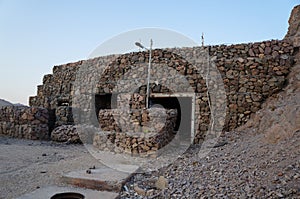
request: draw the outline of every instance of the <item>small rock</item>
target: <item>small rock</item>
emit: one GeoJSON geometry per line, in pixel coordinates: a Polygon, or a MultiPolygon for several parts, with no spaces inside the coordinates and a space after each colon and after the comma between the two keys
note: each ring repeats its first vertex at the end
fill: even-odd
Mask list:
{"type": "Polygon", "coordinates": [[[249,55],[252,57],[256,56],[255,55],[252,49],[249,50],[249,55]]]}
{"type": "Polygon", "coordinates": [[[244,61],[244,59],[240,57],[241,58],[236,59],[241,63],[245,62],[244,61]]]}
{"type": "Polygon", "coordinates": [[[146,196],[148,196],[153,195],[154,191],[154,189],[149,189],[148,191],[147,189],[146,196]]]}
{"type": "Polygon", "coordinates": [[[295,174],[293,177],[294,179],[298,179],[300,176],[299,174],[295,174]]]}
{"type": "Polygon", "coordinates": [[[123,187],[122,187],[125,192],[129,192],[129,190],[125,184],[123,187]]]}
{"type": "Polygon", "coordinates": [[[156,182],[155,185],[156,188],[162,190],[166,188],[168,183],[167,179],[163,176],[160,176],[156,182]]]}
{"type": "Polygon", "coordinates": [[[87,174],[91,174],[91,170],[89,169],[87,170],[86,171],[87,174]]]}
{"type": "Polygon", "coordinates": [[[226,141],[222,141],[217,143],[212,147],[215,148],[216,148],[224,146],[229,143],[226,141]]]}
{"type": "Polygon", "coordinates": [[[134,187],[134,191],[138,194],[144,196],[146,195],[146,191],[138,186],[138,185],[135,184],[134,187]]]}

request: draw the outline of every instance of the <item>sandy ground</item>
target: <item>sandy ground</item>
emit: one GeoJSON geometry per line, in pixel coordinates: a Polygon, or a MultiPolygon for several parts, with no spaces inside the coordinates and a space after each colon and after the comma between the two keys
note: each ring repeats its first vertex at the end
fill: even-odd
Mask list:
{"type": "Polygon", "coordinates": [[[101,165],[101,163],[93,158],[83,145],[71,145],[49,142],[14,139],[1,136],[0,137],[0,198],[15,198],[29,192],[31,192],[41,187],[45,187],[51,185],[62,185],[60,181],[60,177],[62,173],[76,170],[87,169],[95,165],[96,167],[101,165]]]}

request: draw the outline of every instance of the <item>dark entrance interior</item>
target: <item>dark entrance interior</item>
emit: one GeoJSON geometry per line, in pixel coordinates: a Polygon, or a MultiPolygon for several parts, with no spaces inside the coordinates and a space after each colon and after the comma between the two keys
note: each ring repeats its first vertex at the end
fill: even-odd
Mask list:
{"type": "Polygon", "coordinates": [[[96,94],[95,97],[95,109],[97,117],[100,109],[113,109],[117,107],[117,94],[105,93],[103,94],[96,94]]]}
{"type": "Polygon", "coordinates": [[[189,139],[190,139],[191,134],[192,116],[192,98],[190,97],[168,97],[161,96],[157,97],[151,97],[150,100],[150,106],[152,106],[156,104],[161,104],[164,108],[169,109],[177,109],[178,114],[175,129],[175,131],[180,131],[180,134],[189,139]]]}
{"type": "Polygon", "coordinates": [[[56,105],[61,106],[70,106],[70,105],[69,101],[65,99],[66,100],[59,99],[58,102],[58,104],[56,105]]]}
{"type": "Polygon", "coordinates": [[[55,195],[50,198],[52,199],[83,199],[85,198],[82,194],[78,193],[71,192],[67,192],[65,193],[61,193],[55,194],[55,195]]]}

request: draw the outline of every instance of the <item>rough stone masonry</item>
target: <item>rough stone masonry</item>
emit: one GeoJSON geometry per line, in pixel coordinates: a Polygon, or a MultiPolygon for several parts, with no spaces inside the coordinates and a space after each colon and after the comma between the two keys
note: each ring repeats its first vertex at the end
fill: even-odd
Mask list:
{"type": "Polygon", "coordinates": [[[8,135],[9,136],[19,138],[23,138],[35,140],[36,139],[49,139],[49,133],[48,122],[49,118],[48,110],[44,108],[29,107],[15,106],[0,107],[0,134],[8,135]]]}
{"type": "MultiPolygon", "coordinates": [[[[250,115],[260,109],[262,103],[266,98],[279,91],[283,88],[286,82],[286,77],[289,72],[293,62],[292,57],[294,48],[290,40],[273,40],[262,42],[232,45],[208,46],[209,54],[222,76],[226,92],[228,108],[224,130],[231,130],[243,124],[249,119],[250,115]]],[[[43,85],[38,86],[38,95],[30,98],[30,106],[36,106],[48,108],[49,112],[55,114],[57,109],[68,109],[72,106],[74,93],[73,86],[75,79],[75,75],[80,67],[84,67],[102,62],[108,63],[106,68],[97,84],[95,94],[111,93],[117,91],[116,94],[123,94],[121,89],[114,89],[114,83],[129,70],[131,65],[144,63],[148,61],[148,52],[138,52],[117,56],[108,56],[53,67],[53,74],[45,75],[43,81],[43,85]],[[68,105],[61,108],[62,102],[68,105]]],[[[194,91],[198,95],[196,99],[196,111],[200,111],[200,117],[197,118],[198,124],[195,142],[199,142],[208,127],[210,119],[210,112],[208,104],[207,90],[205,80],[191,64],[166,50],[157,49],[153,51],[153,62],[166,62],[166,67],[172,67],[180,74],[185,75],[194,91]]],[[[138,97],[131,97],[130,105],[132,109],[140,109],[140,112],[145,106],[145,99],[146,79],[143,79],[144,83],[137,91],[138,97]]],[[[170,93],[169,89],[161,85],[151,84],[151,93],[170,93]]],[[[63,116],[59,115],[51,116],[55,121],[52,122],[58,124],[71,123],[67,120],[63,121],[59,118],[73,118],[67,115],[63,116]]],[[[200,47],[186,48],[186,56],[192,56],[200,47]]],[[[86,77],[86,81],[95,81],[96,77],[93,77],[93,71],[89,71],[89,73],[86,77]]],[[[143,77],[146,70],[147,65],[143,65],[137,77],[143,77]]],[[[166,76],[171,77],[166,68],[166,76]]],[[[63,113],[71,114],[70,110],[63,113]]]]}
{"type": "MultiPolygon", "coordinates": [[[[216,75],[213,71],[207,74],[205,66],[214,64],[221,76],[221,80],[224,85],[226,98],[226,109],[218,110],[226,112],[226,117],[215,122],[221,126],[223,131],[230,131],[246,123],[250,116],[259,110],[262,104],[267,98],[280,91],[286,85],[287,77],[293,64],[293,55],[298,49],[297,35],[293,34],[299,25],[294,16],[300,13],[295,8],[289,21],[290,25],[288,35],[282,40],[273,40],[243,44],[207,46],[203,47],[164,49],[155,49],[152,53],[152,62],[154,66],[151,73],[160,75],[151,78],[150,91],[152,98],[157,94],[162,94],[176,96],[183,93],[191,93],[195,95],[194,113],[195,117],[194,127],[195,131],[194,142],[198,143],[204,139],[211,123],[212,115],[209,105],[213,93],[207,94],[208,87],[206,83],[210,81],[211,85],[218,87],[211,79],[216,75]],[[175,77],[179,74],[188,82],[188,86],[177,82],[175,77]],[[195,56],[200,59],[195,61],[195,56]]],[[[105,132],[110,132],[106,138],[110,139],[113,145],[117,145],[115,139],[123,133],[132,133],[132,129],[127,131],[121,123],[114,124],[116,118],[133,122],[142,128],[147,122],[147,117],[144,112],[146,98],[147,64],[149,56],[149,52],[143,51],[117,55],[112,55],[55,66],[52,74],[44,75],[43,84],[37,87],[37,96],[30,97],[30,106],[48,109],[48,125],[50,133],[56,128],[62,125],[74,125],[74,121],[88,122],[92,118],[94,126],[96,122],[105,132]],[[80,119],[73,116],[73,108],[76,113],[80,112],[80,119]],[[119,118],[115,113],[114,117],[108,117],[112,112],[116,113],[120,111],[119,118]],[[112,104],[114,95],[117,103],[112,104]],[[137,86],[134,91],[128,89],[137,86]],[[110,96],[109,100],[104,98],[110,96]]],[[[95,146],[102,146],[97,138],[92,138],[95,146]]],[[[222,100],[216,98],[217,111],[222,100]]],[[[170,122],[174,127],[173,117],[170,122]]],[[[170,134],[166,130],[163,135],[170,134]]],[[[136,149],[131,148],[131,154],[136,149]]],[[[166,108],[171,111],[173,107],[166,108]]],[[[187,116],[182,114],[181,118],[187,116]]],[[[130,145],[129,141],[124,143],[130,145]]],[[[22,136],[29,138],[31,136],[22,136]]],[[[161,136],[165,138],[169,136],[161,136]]]]}

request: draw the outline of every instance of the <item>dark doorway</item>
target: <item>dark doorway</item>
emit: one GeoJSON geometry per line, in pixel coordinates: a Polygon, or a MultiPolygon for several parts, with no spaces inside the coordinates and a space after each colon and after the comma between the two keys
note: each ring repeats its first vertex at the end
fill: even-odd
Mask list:
{"type": "Polygon", "coordinates": [[[117,106],[117,94],[106,93],[104,94],[99,94],[95,95],[95,109],[97,117],[100,109],[115,109],[117,106]]]}

